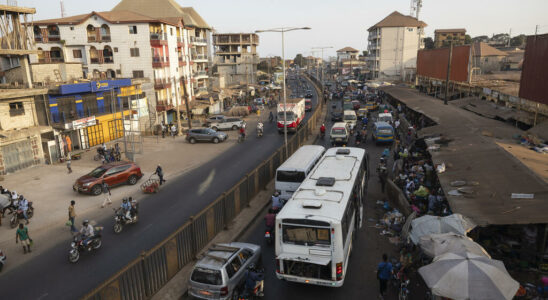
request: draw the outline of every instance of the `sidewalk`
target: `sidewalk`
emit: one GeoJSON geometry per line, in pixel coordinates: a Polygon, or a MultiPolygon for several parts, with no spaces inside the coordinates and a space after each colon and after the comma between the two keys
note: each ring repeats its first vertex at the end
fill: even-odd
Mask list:
{"type": "MultiPolygon", "coordinates": [[[[59,242],[68,240],[71,236],[69,228],[65,224],[68,219],[68,208],[71,199],[76,201],[76,227],[79,228],[83,219],[94,220],[113,213],[110,207],[118,207],[123,197],[131,196],[139,200],[143,194],[140,190],[140,184],[153,174],[157,165],[162,165],[165,174],[166,184],[170,184],[171,179],[188,172],[208,162],[237,143],[237,131],[225,131],[229,136],[228,140],[219,144],[205,143],[190,144],[186,141],[184,136],[163,138],[145,137],[143,143],[143,154],[136,154],[135,160],[144,174],[143,178],[134,186],[124,185],[113,188],[111,197],[113,204],[109,207],[101,208],[104,197],[74,193],[72,186],[76,179],[99,166],[100,162],[94,161],[93,157],[96,153],[95,148],[82,154],[82,159],[72,161],[72,173],[68,174],[66,164],[46,165],[41,165],[28,168],[13,174],[6,175],[0,183],[4,187],[23,195],[34,204],[35,213],[28,226],[30,235],[34,241],[34,248],[31,255],[23,255],[20,245],[15,243],[15,229],[11,229],[9,223],[9,215],[2,219],[2,226],[0,226],[0,247],[10,258],[9,262],[4,269],[4,274],[29,259],[35,257],[59,242]]],[[[257,115],[252,115],[245,118],[249,126],[256,126],[257,115]]]]}

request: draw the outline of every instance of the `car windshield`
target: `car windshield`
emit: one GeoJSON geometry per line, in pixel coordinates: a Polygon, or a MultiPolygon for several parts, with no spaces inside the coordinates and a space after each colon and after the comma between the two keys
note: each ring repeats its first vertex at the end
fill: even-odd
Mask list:
{"type": "Polygon", "coordinates": [[[391,135],[393,134],[391,129],[387,128],[382,128],[384,129],[379,129],[378,132],[379,134],[386,135],[391,135]]]}
{"type": "Polygon", "coordinates": [[[345,134],[346,134],[346,132],[344,128],[333,128],[332,130],[332,134],[338,135],[345,134]]]}
{"type": "Polygon", "coordinates": [[[222,279],[221,272],[218,270],[214,270],[202,268],[195,268],[191,276],[191,280],[195,282],[206,284],[215,285],[222,285],[222,279]]]}
{"type": "Polygon", "coordinates": [[[348,115],[344,115],[344,120],[355,120],[357,119],[355,115],[351,114],[346,114],[348,115]]]}
{"type": "Polygon", "coordinates": [[[89,173],[88,176],[89,176],[97,178],[101,177],[107,170],[106,169],[102,167],[98,167],[89,173]]]}
{"type": "Polygon", "coordinates": [[[206,130],[207,135],[208,134],[212,134],[216,132],[215,130],[209,128],[207,129],[206,130]]]}

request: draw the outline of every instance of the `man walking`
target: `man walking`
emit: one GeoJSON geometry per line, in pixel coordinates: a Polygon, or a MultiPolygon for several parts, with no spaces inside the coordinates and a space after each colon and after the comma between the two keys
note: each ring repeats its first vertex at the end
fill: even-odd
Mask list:
{"type": "Polygon", "coordinates": [[[166,181],[166,180],[163,179],[163,170],[160,164],[159,163],[154,174],[158,175],[159,179],[159,184],[162,185],[162,183],[166,181]]]}
{"type": "Polygon", "coordinates": [[[177,128],[175,124],[174,123],[171,127],[171,134],[174,139],[177,134],[177,128]]]}
{"type": "Polygon", "coordinates": [[[20,240],[23,247],[24,253],[25,254],[26,254],[28,250],[29,254],[31,252],[30,245],[31,240],[29,235],[28,232],[28,228],[21,223],[20,223],[18,228],[16,232],[16,242],[17,244],[19,239],[20,240]]]}
{"type": "Polygon", "coordinates": [[[379,299],[384,299],[384,294],[386,291],[387,287],[387,283],[390,278],[391,273],[392,275],[393,268],[392,264],[388,261],[387,254],[383,254],[382,258],[384,258],[382,262],[378,264],[377,273],[377,277],[379,281],[380,288],[379,290],[380,294],[379,295],[379,299]]]}
{"type": "Polygon", "coordinates": [[[103,208],[107,205],[113,204],[110,198],[111,194],[110,189],[107,183],[103,180],[101,185],[104,196],[104,201],[101,207],[103,208]]]}
{"type": "Polygon", "coordinates": [[[70,151],[67,155],[66,164],[68,170],[68,174],[72,173],[71,164],[71,156],[70,151]]]}
{"type": "Polygon", "coordinates": [[[78,231],[74,225],[75,223],[75,219],[76,215],[75,210],[75,201],[73,200],[71,200],[70,205],[68,209],[69,220],[71,223],[71,230],[72,232],[76,232],[78,231]]]}

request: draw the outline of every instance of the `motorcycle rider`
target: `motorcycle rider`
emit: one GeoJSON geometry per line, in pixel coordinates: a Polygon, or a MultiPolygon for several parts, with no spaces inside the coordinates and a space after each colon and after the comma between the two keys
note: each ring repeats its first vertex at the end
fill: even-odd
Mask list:
{"type": "Polygon", "coordinates": [[[91,240],[91,239],[94,235],[94,230],[93,225],[89,224],[89,220],[85,219],[82,224],[83,226],[80,231],[82,240],[83,240],[83,246],[89,251],[91,247],[89,244],[91,240]]]}
{"type": "Polygon", "coordinates": [[[256,264],[251,263],[248,268],[245,275],[245,294],[250,295],[252,295],[256,287],[259,286],[258,295],[256,296],[261,296],[263,295],[264,285],[264,274],[261,273],[256,270],[255,265],[256,264]]]}
{"type": "Polygon", "coordinates": [[[121,205],[121,208],[124,214],[124,218],[127,220],[131,220],[132,216],[131,215],[131,211],[132,209],[131,204],[128,200],[127,198],[123,198],[123,201],[121,205]]]}
{"type": "Polygon", "coordinates": [[[22,210],[24,218],[25,218],[26,222],[26,224],[29,224],[28,216],[27,214],[28,206],[28,202],[26,198],[22,195],[19,196],[18,206],[18,210],[22,210]]]}
{"type": "Polygon", "coordinates": [[[280,194],[277,192],[275,192],[272,196],[272,210],[276,212],[278,212],[283,206],[283,204],[280,198],[280,194]]]}
{"type": "Polygon", "coordinates": [[[245,127],[243,126],[241,126],[239,132],[242,139],[245,139],[245,127]]]}
{"type": "Polygon", "coordinates": [[[276,216],[275,212],[272,208],[268,210],[268,212],[265,217],[265,225],[268,231],[270,231],[272,235],[275,228],[275,222],[276,216]]]}
{"type": "Polygon", "coordinates": [[[326,129],[325,124],[322,124],[320,128],[320,133],[322,137],[325,136],[326,129]]]}

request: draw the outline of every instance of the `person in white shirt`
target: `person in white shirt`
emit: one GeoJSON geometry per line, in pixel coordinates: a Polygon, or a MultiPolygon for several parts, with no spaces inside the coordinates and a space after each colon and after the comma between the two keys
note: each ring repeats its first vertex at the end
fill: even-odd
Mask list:
{"type": "Polygon", "coordinates": [[[83,243],[85,247],[88,247],[88,245],[94,235],[94,229],[92,225],[91,224],[90,225],[88,220],[84,220],[82,226],[83,224],[83,226],[80,231],[80,232],[82,235],[83,243]]]}

